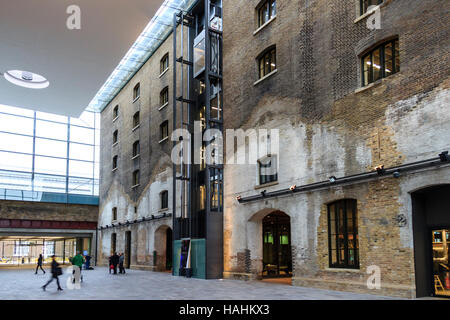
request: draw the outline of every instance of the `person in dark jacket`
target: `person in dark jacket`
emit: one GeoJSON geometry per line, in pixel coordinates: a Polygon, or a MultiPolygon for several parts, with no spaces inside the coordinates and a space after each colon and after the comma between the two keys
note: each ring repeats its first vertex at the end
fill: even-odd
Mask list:
{"type": "Polygon", "coordinates": [[[113,256],[111,258],[111,262],[113,266],[114,274],[117,274],[117,267],[119,263],[119,257],[116,252],[115,252],[113,256]]]}
{"type": "Polygon", "coordinates": [[[56,279],[58,288],[57,289],[58,291],[62,291],[63,290],[60,285],[58,275],[59,277],[60,273],[61,270],[58,263],[56,262],[55,255],[53,255],[52,258],[51,270],[52,276],[48,282],[41,288],[45,291],[47,286],[48,285],[55,279],[56,279]]]}
{"type": "Polygon", "coordinates": [[[127,273],[125,272],[124,263],[124,253],[120,253],[119,258],[119,273],[123,274],[127,273]]]}
{"type": "Polygon", "coordinates": [[[43,272],[45,275],[45,271],[42,267],[43,259],[42,254],[40,254],[37,262],[37,265],[35,273],[36,275],[38,272],[38,268],[40,268],[43,272]]]}

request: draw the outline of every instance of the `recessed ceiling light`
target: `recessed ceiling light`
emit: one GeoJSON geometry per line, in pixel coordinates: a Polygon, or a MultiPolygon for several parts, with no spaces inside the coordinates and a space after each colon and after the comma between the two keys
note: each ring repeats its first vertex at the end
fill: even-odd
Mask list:
{"type": "Polygon", "coordinates": [[[16,85],[28,88],[35,89],[43,89],[49,87],[49,81],[44,77],[38,74],[26,71],[18,70],[10,70],[4,73],[4,78],[8,81],[16,85]]]}

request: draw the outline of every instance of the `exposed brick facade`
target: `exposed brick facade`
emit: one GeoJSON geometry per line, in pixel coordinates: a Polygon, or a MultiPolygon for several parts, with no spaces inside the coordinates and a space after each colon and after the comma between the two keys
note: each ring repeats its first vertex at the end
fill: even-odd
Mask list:
{"type": "MultiPolygon", "coordinates": [[[[280,130],[280,140],[278,184],[264,188],[270,191],[326,180],[332,175],[341,177],[368,171],[381,164],[389,167],[434,157],[442,151],[450,149],[450,129],[448,111],[449,106],[448,23],[448,12],[442,11],[443,1],[385,1],[381,6],[381,30],[371,30],[366,27],[367,17],[359,18],[359,0],[341,1],[277,1],[277,17],[258,32],[254,17],[259,0],[224,2],[224,115],[226,128],[276,128],[280,130]],[[361,89],[361,55],[383,41],[398,37],[400,50],[400,72],[361,89]],[[277,72],[256,84],[258,77],[256,57],[267,48],[276,44],[277,72]]],[[[256,163],[244,166],[228,165],[225,169],[225,228],[224,233],[225,275],[240,277],[249,271],[243,266],[242,255],[248,248],[251,252],[252,270],[248,277],[260,277],[262,257],[261,219],[269,213],[279,209],[291,217],[292,250],[294,274],[293,283],[299,285],[409,297],[415,297],[414,259],[410,196],[409,192],[435,184],[450,182],[450,172],[448,167],[397,179],[390,178],[295,195],[256,201],[252,203],[238,204],[235,197],[258,194],[256,163]],[[359,222],[360,268],[356,270],[329,269],[327,219],[327,203],[346,198],[356,199],[359,222]],[[379,265],[382,276],[382,290],[368,290],[366,268],[371,265],[379,265]],[[408,221],[406,226],[399,226],[396,217],[404,213],[408,221]]]]}

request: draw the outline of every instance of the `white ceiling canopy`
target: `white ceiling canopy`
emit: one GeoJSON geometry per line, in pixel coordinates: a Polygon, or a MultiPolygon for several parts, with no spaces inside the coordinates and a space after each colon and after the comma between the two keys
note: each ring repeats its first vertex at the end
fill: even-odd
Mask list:
{"type": "Polygon", "coordinates": [[[43,0],[36,1],[24,0],[0,0],[0,104],[77,117],[83,112],[135,42],[162,4],[163,0],[43,0]]]}

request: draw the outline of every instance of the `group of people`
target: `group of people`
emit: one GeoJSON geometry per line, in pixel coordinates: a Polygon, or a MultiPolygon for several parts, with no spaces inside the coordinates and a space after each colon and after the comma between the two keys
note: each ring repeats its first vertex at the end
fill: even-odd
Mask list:
{"type": "Polygon", "coordinates": [[[114,274],[117,274],[117,266],[119,266],[119,273],[123,274],[127,273],[125,272],[124,263],[124,253],[119,253],[118,255],[115,251],[114,254],[109,257],[109,272],[110,274],[113,269],[114,274]]]}
{"type": "MultiPolygon", "coordinates": [[[[46,284],[41,287],[45,291],[47,286],[54,280],[56,279],[57,287],[58,292],[63,290],[60,285],[58,276],[62,275],[62,270],[59,264],[56,260],[56,256],[52,254],[51,259],[52,257],[51,268],[51,272],[52,276],[46,284]]],[[[72,265],[80,270],[80,278],[83,282],[83,278],[81,272],[83,264],[86,264],[86,269],[89,269],[89,261],[91,257],[89,256],[84,257],[79,251],[71,260],[72,265]]],[[[39,267],[45,274],[45,270],[42,268],[43,260],[42,254],[40,254],[38,260],[36,269],[35,274],[37,274],[39,267]]],[[[73,272],[75,275],[75,270],[73,272]]],[[[75,278],[72,280],[75,281],[75,278]]]]}

